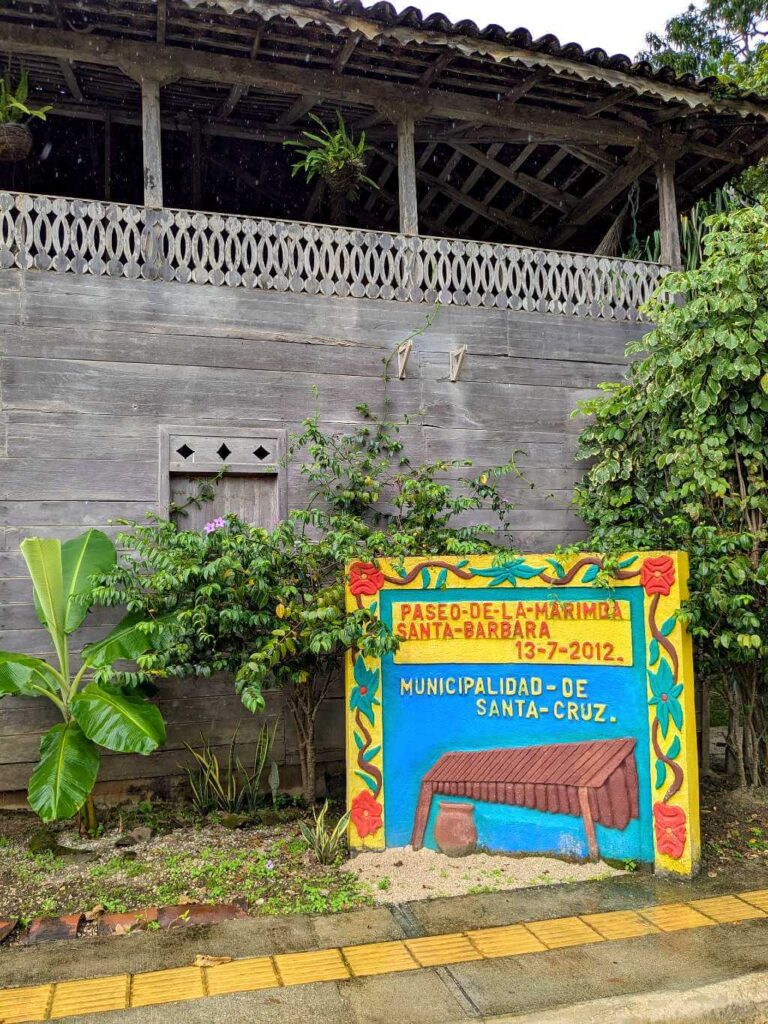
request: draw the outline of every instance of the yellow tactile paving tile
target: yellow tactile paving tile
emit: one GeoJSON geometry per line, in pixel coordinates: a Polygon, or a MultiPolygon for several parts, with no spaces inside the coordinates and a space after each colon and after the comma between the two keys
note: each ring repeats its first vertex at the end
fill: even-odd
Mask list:
{"type": "Polygon", "coordinates": [[[520,955],[528,953],[545,951],[547,947],[540,941],[522,924],[507,926],[502,926],[469,931],[465,934],[485,958],[495,958],[520,955]]]}
{"type": "Polygon", "coordinates": [[[349,979],[350,975],[345,965],[339,949],[331,948],[305,953],[282,954],[274,957],[279,977],[285,986],[304,984],[312,982],[349,979]]]}
{"type": "Polygon", "coordinates": [[[421,965],[425,967],[442,965],[482,959],[482,954],[476,949],[465,935],[460,933],[452,933],[408,940],[405,944],[410,952],[421,965]]]}
{"type": "Polygon", "coordinates": [[[48,984],[40,986],[0,990],[0,1021],[4,1024],[22,1024],[22,1022],[40,1021],[45,1019],[52,992],[53,985],[48,984]]]}
{"type": "Polygon", "coordinates": [[[768,913],[768,889],[763,890],[750,891],[737,894],[738,898],[768,913]]]}
{"type": "Polygon", "coordinates": [[[130,1007],[136,1007],[154,1005],[198,998],[202,998],[205,994],[201,969],[197,967],[184,967],[134,975],[131,988],[130,1007]]]}
{"type": "Polygon", "coordinates": [[[717,922],[707,917],[685,904],[669,904],[649,908],[641,909],[639,913],[662,931],[668,932],[716,925],[717,922]]]}
{"type": "Polygon", "coordinates": [[[279,983],[271,957],[259,957],[233,960],[229,963],[204,968],[206,988],[209,995],[218,995],[276,987],[279,983]]]}
{"type": "Polygon", "coordinates": [[[636,937],[649,934],[657,934],[659,929],[633,911],[615,911],[588,915],[581,915],[581,920],[596,931],[606,940],[618,940],[636,937]]]}
{"type": "Polygon", "coordinates": [[[696,910],[719,923],[734,923],[745,920],[762,918],[766,916],[764,911],[732,895],[691,901],[689,905],[696,910]]]}
{"type": "Polygon", "coordinates": [[[526,927],[549,949],[554,949],[603,941],[603,937],[577,917],[562,918],[530,922],[525,922],[526,927]]]}
{"type": "Polygon", "coordinates": [[[93,979],[62,982],[55,985],[50,1015],[51,1020],[77,1016],[81,1014],[125,1009],[128,1005],[130,974],[101,977],[93,979]]]}
{"type": "Polygon", "coordinates": [[[418,969],[420,965],[413,958],[403,942],[397,941],[391,941],[353,946],[343,947],[342,952],[353,975],[357,977],[369,976],[418,969]]]}
{"type": "Polygon", "coordinates": [[[768,889],[643,908],[552,919],[403,940],[242,959],[209,967],[174,968],[129,976],[119,975],[29,987],[0,990],[0,1024],[23,1024],[77,1017],[83,1014],[125,1009],[284,986],[386,974],[489,958],[507,957],[605,941],[628,939],[643,935],[713,926],[752,919],[768,919],[768,889]]]}

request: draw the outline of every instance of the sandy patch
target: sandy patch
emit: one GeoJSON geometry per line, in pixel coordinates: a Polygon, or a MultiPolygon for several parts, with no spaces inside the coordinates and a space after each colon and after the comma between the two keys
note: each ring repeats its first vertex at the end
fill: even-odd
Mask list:
{"type": "Polygon", "coordinates": [[[536,856],[516,857],[478,853],[459,858],[451,858],[426,848],[415,852],[410,846],[357,854],[345,868],[359,880],[370,885],[373,897],[379,903],[394,903],[427,898],[506,890],[548,884],[589,881],[624,874],[604,863],[569,863],[550,857],[536,856]]]}

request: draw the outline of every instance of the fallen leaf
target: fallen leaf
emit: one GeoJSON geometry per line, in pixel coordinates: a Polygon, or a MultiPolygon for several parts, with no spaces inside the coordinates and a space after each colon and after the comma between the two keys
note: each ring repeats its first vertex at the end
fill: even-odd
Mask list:
{"type": "Polygon", "coordinates": [[[175,901],[175,905],[179,906],[184,905],[191,905],[196,902],[193,898],[186,894],[181,894],[175,901]]]}
{"type": "Polygon", "coordinates": [[[215,956],[204,954],[199,954],[194,958],[193,966],[198,967],[212,967],[232,962],[233,957],[227,956],[215,956]]]}
{"type": "Polygon", "coordinates": [[[86,912],[84,915],[86,922],[92,922],[104,914],[104,907],[98,903],[91,910],[86,912]]]}
{"type": "Polygon", "coordinates": [[[116,935],[125,935],[130,933],[133,929],[135,925],[128,925],[119,923],[114,926],[113,933],[116,935]]]}

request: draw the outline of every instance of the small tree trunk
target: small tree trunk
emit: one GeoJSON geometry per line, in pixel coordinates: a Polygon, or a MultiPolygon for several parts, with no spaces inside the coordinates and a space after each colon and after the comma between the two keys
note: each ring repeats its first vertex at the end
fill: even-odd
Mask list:
{"type": "Polygon", "coordinates": [[[97,826],[97,820],[94,802],[92,795],[89,795],[86,800],[84,807],[85,811],[86,827],[88,832],[92,835],[96,834],[97,826]]]}
{"type": "Polygon", "coordinates": [[[747,786],[743,744],[742,713],[742,698],[739,684],[736,679],[730,679],[727,685],[726,692],[728,704],[728,727],[726,741],[730,764],[729,774],[734,774],[740,789],[747,786]]]}

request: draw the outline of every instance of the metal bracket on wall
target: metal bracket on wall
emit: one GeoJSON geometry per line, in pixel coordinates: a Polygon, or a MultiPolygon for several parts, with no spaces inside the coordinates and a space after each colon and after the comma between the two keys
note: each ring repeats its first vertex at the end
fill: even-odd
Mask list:
{"type": "Polygon", "coordinates": [[[456,382],[458,378],[465,356],[469,347],[465,344],[454,350],[450,350],[450,378],[451,382],[456,382]]]}
{"type": "Polygon", "coordinates": [[[398,376],[400,380],[405,379],[407,365],[413,346],[413,341],[410,339],[398,347],[397,352],[398,376]]]}

